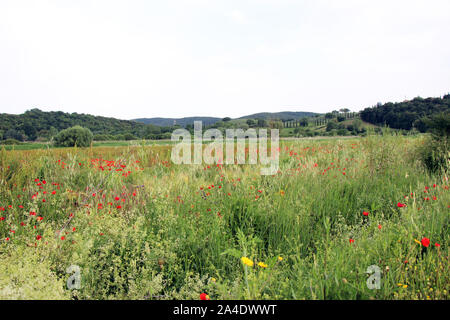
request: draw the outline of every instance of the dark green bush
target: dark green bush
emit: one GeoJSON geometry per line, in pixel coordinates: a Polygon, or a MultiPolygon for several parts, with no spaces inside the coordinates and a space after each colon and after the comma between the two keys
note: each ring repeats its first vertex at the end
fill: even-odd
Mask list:
{"type": "Polygon", "coordinates": [[[96,141],[109,141],[114,140],[114,136],[107,134],[95,134],[93,140],[96,141]]]}
{"type": "Polygon", "coordinates": [[[79,147],[86,147],[90,146],[93,139],[93,134],[89,129],[79,126],[76,126],[60,131],[55,138],[55,146],[70,147],[76,146],[79,147]]]}
{"type": "Polygon", "coordinates": [[[450,158],[450,113],[442,113],[424,121],[429,129],[430,127],[431,135],[426,140],[423,146],[418,149],[421,156],[422,161],[427,169],[431,172],[436,172],[448,169],[450,158]]]}
{"type": "Polygon", "coordinates": [[[21,142],[15,139],[7,139],[3,141],[0,141],[0,144],[5,145],[18,145],[22,144],[21,142]]]}

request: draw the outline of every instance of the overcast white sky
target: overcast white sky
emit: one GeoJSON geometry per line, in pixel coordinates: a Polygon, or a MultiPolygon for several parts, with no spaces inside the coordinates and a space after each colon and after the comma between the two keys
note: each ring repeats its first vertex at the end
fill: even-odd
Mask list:
{"type": "Polygon", "coordinates": [[[0,112],[19,113],[32,108],[84,113],[128,119],[142,117],[225,116],[236,117],[256,112],[299,111],[325,112],[345,107],[356,111],[380,102],[400,101],[418,96],[440,96],[450,91],[450,0],[296,0],[218,0],[170,1],[132,0],[123,1],[67,0],[44,1],[0,0],[0,112]]]}

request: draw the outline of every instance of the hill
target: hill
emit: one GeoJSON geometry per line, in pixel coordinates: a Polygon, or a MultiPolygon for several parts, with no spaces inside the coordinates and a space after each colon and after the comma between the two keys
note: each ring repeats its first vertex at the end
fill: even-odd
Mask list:
{"type": "Polygon", "coordinates": [[[190,125],[194,123],[194,121],[201,121],[205,125],[211,125],[221,120],[221,118],[209,117],[196,117],[174,118],[161,118],[155,117],[157,118],[142,118],[134,119],[133,121],[146,124],[150,124],[158,126],[169,126],[178,125],[186,128],[186,125],[190,125]]]}
{"type": "MultiPolygon", "coordinates": [[[[210,117],[196,117],[174,118],[161,118],[157,117],[155,118],[144,118],[132,119],[134,121],[146,124],[151,124],[159,126],[172,126],[175,124],[184,127],[187,125],[192,125],[196,121],[202,121],[204,125],[212,125],[217,122],[222,120],[222,118],[210,117]]],[[[246,119],[251,119],[274,120],[297,120],[304,117],[311,117],[319,114],[310,112],[292,112],[289,111],[285,112],[270,113],[268,112],[263,113],[259,113],[247,115],[233,120],[246,119]]]]}
{"type": "Polygon", "coordinates": [[[396,103],[392,103],[380,104],[376,106],[362,110],[360,113],[361,119],[375,125],[386,125],[391,128],[408,130],[415,128],[420,131],[423,132],[427,131],[426,121],[423,121],[432,116],[441,113],[450,114],[450,93],[440,98],[425,98],[418,97],[412,100],[396,103]]]}
{"type": "Polygon", "coordinates": [[[310,112],[297,112],[285,111],[283,112],[278,112],[274,113],[266,112],[253,114],[241,117],[238,119],[253,119],[274,120],[297,120],[301,118],[308,117],[312,117],[318,115],[318,113],[310,112]]]}
{"type": "Polygon", "coordinates": [[[59,131],[73,126],[78,125],[88,128],[95,134],[106,134],[110,135],[123,134],[130,134],[136,136],[142,136],[145,131],[148,130],[146,125],[138,122],[85,114],[57,112],[45,112],[38,109],[31,109],[20,115],[6,114],[7,113],[0,114],[0,138],[10,138],[20,140],[36,140],[37,137],[47,137],[52,136],[59,131]]]}

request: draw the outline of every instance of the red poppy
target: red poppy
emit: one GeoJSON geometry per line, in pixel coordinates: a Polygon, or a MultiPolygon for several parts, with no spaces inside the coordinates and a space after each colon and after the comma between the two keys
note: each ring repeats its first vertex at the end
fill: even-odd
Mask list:
{"type": "Polygon", "coordinates": [[[381,230],[382,228],[382,226],[380,225],[378,225],[378,229],[381,230]]]}
{"type": "Polygon", "coordinates": [[[429,239],[425,237],[421,240],[421,242],[424,247],[428,247],[430,243],[430,239],[429,239]]]}
{"type": "Polygon", "coordinates": [[[43,238],[39,235],[37,235],[36,238],[38,240],[42,239],[43,238]]]}
{"type": "Polygon", "coordinates": [[[354,243],[354,239],[349,239],[349,243],[354,243]]]}
{"type": "Polygon", "coordinates": [[[440,244],[439,243],[435,243],[436,248],[437,247],[440,247],[440,244]]]}
{"type": "Polygon", "coordinates": [[[402,207],[406,207],[406,204],[405,204],[398,202],[397,207],[402,208],[402,207]]]}
{"type": "Polygon", "coordinates": [[[366,216],[370,215],[369,214],[369,212],[363,211],[363,215],[366,216]]]}
{"type": "Polygon", "coordinates": [[[205,293],[201,293],[200,296],[200,300],[210,300],[209,296],[205,293]]]}

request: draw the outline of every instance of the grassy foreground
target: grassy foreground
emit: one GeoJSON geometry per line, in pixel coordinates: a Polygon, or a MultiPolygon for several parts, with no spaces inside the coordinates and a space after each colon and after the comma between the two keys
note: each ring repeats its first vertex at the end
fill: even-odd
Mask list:
{"type": "Polygon", "coordinates": [[[389,136],[370,136],[365,138],[306,141],[281,141],[280,172],[274,176],[260,176],[260,166],[245,165],[219,166],[173,165],[170,160],[171,146],[135,146],[15,151],[1,150],[0,157],[0,299],[198,299],[203,292],[213,299],[447,299],[450,285],[449,262],[449,228],[450,196],[447,176],[429,176],[417,158],[416,148],[425,141],[419,137],[389,136]],[[65,272],[71,264],[80,267],[80,290],[68,290],[66,282],[74,274],[65,272]],[[380,289],[369,288],[366,280],[376,278],[377,273],[367,273],[369,266],[379,271],[380,289]]]}

